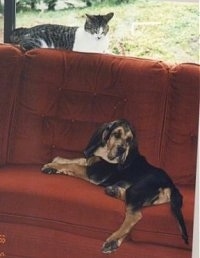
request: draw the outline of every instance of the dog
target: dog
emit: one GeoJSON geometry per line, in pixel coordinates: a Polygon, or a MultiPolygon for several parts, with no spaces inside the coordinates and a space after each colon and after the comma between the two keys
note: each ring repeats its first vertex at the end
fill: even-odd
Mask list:
{"type": "Polygon", "coordinates": [[[172,180],[165,171],[148,163],[144,156],[139,153],[135,130],[126,119],[120,119],[112,122],[103,124],[94,134],[84,152],[85,158],[75,159],[66,159],[59,157],[54,158],[52,162],[44,165],[41,171],[48,174],[62,174],[77,177],[83,179],[99,186],[105,187],[105,193],[108,195],[124,201],[126,205],[126,211],[125,218],[120,228],[108,237],[102,247],[102,253],[110,253],[116,250],[122,243],[133,227],[142,217],[141,211],[143,207],[154,205],[158,205],[166,203],[170,203],[171,209],[179,224],[182,237],[186,244],[188,244],[188,236],[181,208],[182,208],[183,198],[179,191],[176,187],[172,180]]]}

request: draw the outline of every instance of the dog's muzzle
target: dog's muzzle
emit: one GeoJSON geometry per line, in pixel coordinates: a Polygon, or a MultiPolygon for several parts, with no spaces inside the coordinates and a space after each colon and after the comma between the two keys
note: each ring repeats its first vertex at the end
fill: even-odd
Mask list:
{"type": "Polygon", "coordinates": [[[116,163],[123,164],[125,162],[126,158],[126,148],[120,145],[116,147],[115,150],[116,151],[113,151],[108,154],[108,158],[110,161],[114,161],[115,159],[116,163]]]}
{"type": "Polygon", "coordinates": [[[116,157],[117,156],[121,156],[125,153],[126,149],[126,148],[122,146],[118,146],[117,151],[116,157]]]}

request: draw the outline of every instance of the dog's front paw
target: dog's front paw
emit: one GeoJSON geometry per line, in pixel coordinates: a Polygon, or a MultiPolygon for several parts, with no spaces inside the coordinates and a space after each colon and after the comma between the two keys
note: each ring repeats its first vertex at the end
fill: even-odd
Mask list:
{"type": "Polygon", "coordinates": [[[119,194],[119,190],[117,186],[109,186],[105,188],[105,193],[110,196],[117,198],[118,198],[119,194]]]}
{"type": "Polygon", "coordinates": [[[41,171],[44,173],[49,174],[56,174],[57,173],[57,169],[50,166],[50,164],[46,164],[42,167],[41,171]]]}
{"type": "Polygon", "coordinates": [[[107,242],[105,242],[102,247],[102,251],[103,253],[107,253],[108,254],[113,252],[117,250],[118,246],[119,248],[118,241],[116,240],[112,240],[107,242]]]}

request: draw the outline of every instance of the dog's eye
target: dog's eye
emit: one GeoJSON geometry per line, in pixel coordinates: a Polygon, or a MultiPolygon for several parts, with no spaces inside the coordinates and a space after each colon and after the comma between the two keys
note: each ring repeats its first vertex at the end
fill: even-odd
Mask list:
{"type": "Polygon", "coordinates": [[[132,139],[132,137],[128,137],[126,140],[127,143],[131,143],[132,139]]]}
{"type": "Polygon", "coordinates": [[[121,137],[121,133],[119,132],[114,132],[113,135],[116,139],[119,139],[121,137]]]}

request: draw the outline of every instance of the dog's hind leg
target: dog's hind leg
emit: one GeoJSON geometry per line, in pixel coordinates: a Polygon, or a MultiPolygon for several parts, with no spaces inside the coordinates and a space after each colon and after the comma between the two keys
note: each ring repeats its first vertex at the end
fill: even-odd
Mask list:
{"type": "Polygon", "coordinates": [[[151,175],[142,181],[137,184],[133,185],[126,189],[125,194],[125,201],[127,206],[126,213],[124,221],[118,230],[111,235],[106,241],[103,246],[102,251],[105,253],[110,253],[118,248],[136,223],[142,218],[141,209],[145,206],[156,205],[168,202],[170,197],[170,192],[166,190],[158,189],[157,185],[152,184],[152,180],[151,175]]]}
{"type": "Polygon", "coordinates": [[[127,206],[125,217],[124,221],[118,230],[111,235],[105,242],[103,245],[102,250],[103,253],[110,253],[114,251],[120,246],[124,239],[129,233],[132,228],[142,217],[142,215],[140,211],[133,211],[132,206],[127,206]]]}

